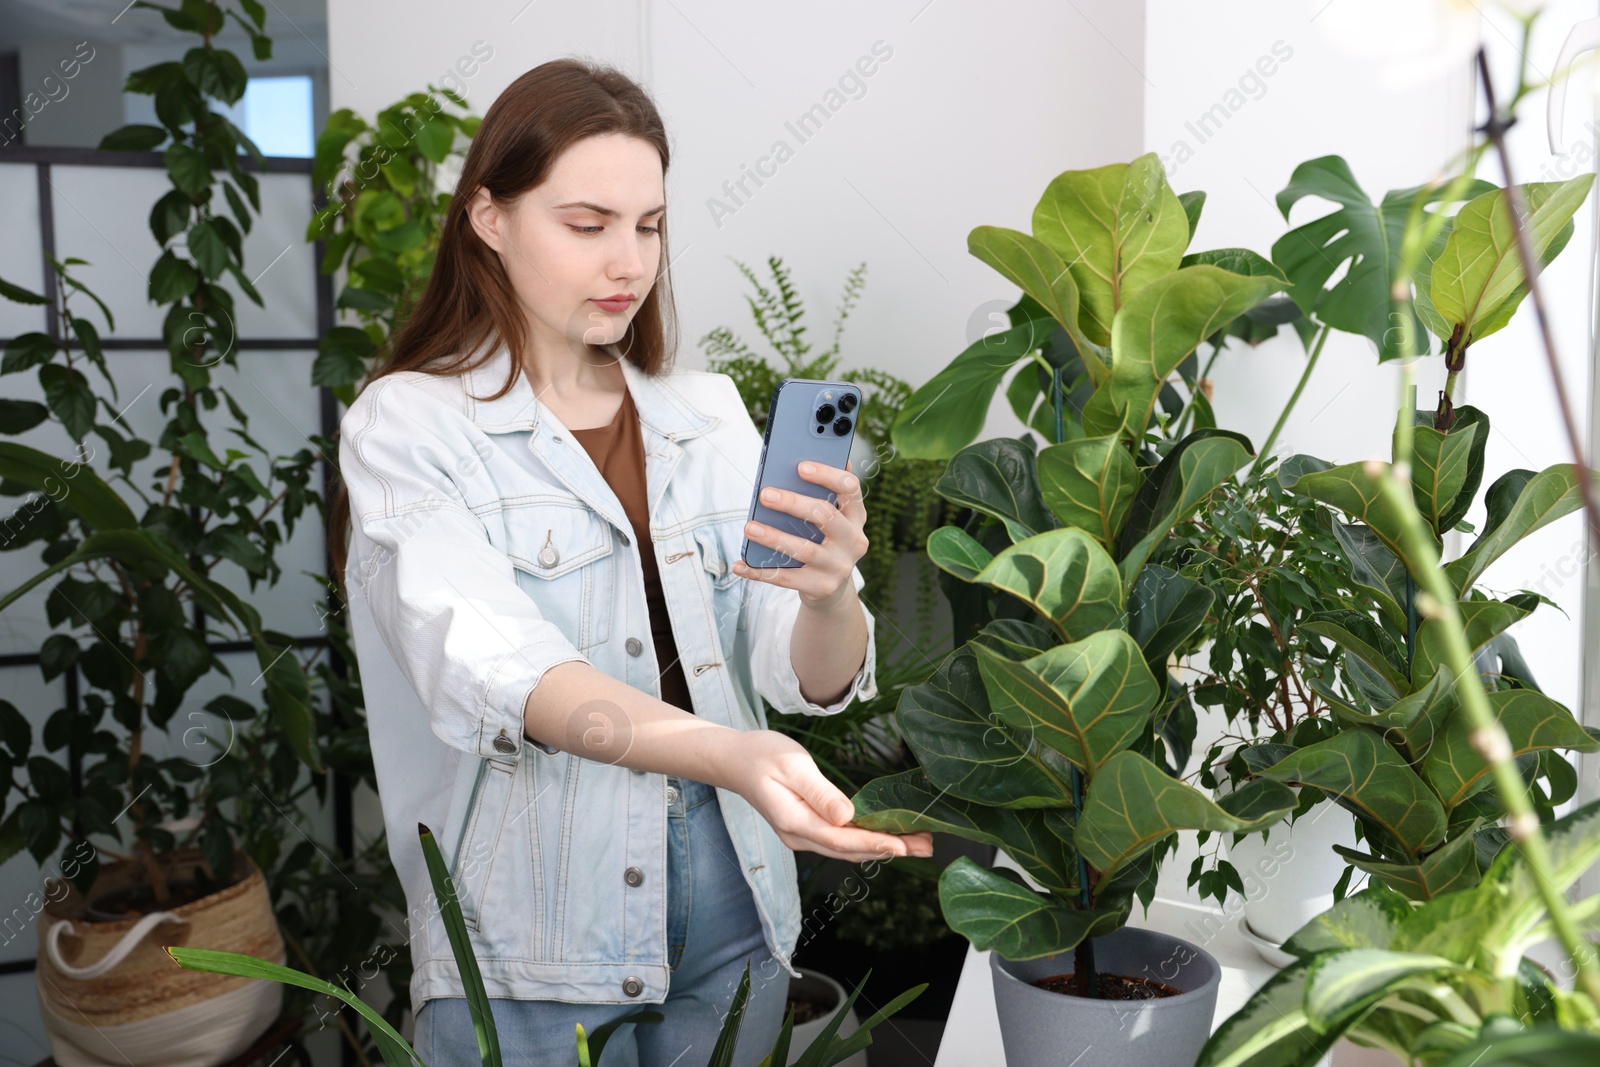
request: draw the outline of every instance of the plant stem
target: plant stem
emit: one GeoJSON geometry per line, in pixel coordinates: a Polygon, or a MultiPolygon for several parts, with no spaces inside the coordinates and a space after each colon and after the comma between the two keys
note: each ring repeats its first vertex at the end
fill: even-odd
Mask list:
{"type": "MultiPolygon", "coordinates": [[[[1550,921],[1576,969],[1578,984],[1593,1002],[1600,1005],[1600,965],[1573,920],[1567,900],[1555,886],[1550,855],[1507,736],[1488,701],[1467,640],[1457,599],[1441,567],[1431,535],[1415,505],[1409,474],[1415,418],[1399,419],[1392,465],[1386,470],[1377,461],[1369,465],[1369,472],[1400,518],[1406,550],[1417,565],[1416,577],[1428,599],[1419,594],[1418,610],[1442,622],[1447,666],[1454,674],[1462,712],[1472,727],[1471,744],[1490,767],[1498,791],[1508,811],[1510,840],[1517,846],[1534,874],[1534,881],[1550,915],[1550,921]]],[[[1415,339],[1405,312],[1410,285],[1409,276],[1397,276],[1392,297],[1399,315],[1402,356],[1400,361],[1402,401],[1411,399],[1415,339]]],[[[1588,471],[1584,467],[1579,476],[1587,483],[1588,471]]]]}
{"type": "Polygon", "coordinates": [[[1331,328],[1324,323],[1309,354],[1305,368],[1292,394],[1259,452],[1250,472],[1252,478],[1258,475],[1268,458],[1275,443],[1287,420],[1303,392],[1313,372],[1331,328]]]}

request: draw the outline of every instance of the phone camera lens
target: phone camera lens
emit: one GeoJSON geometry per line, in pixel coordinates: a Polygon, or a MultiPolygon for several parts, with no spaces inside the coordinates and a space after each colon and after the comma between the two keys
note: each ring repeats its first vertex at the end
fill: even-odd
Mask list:
{"type": "Polygon", "coordinates": [[[821,423],[826,423],[834,418],[835,413],[835,409],[832,404],[824,403],[817,410],[815,416],[816,420],[821,423]]]}
{"type": "Polygon", "coordinates": [[[851,427],[851,419],[846,416],[840,416],[834,421],[833,426],[834,432],[836,436],[842,436],[847,434],[851,427]]]}
{"type": "Polygon", "coordinates": [[[856,406],[857,397],[851,393],[846,393],[840,396],[838,403],[838,409],[840,413],[849,413],[856,406]]]}

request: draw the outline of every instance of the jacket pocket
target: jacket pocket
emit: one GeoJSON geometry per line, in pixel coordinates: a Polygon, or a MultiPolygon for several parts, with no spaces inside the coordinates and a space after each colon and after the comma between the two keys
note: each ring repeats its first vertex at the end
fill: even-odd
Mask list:
{"type": "Polygon", "coordinates": [[[699,562],[709,584],[712,610],[716,620],[720,646],[726,654],[731,654],[739,631],[746,628],[745,611],[750,581],[732,570],[732,562],[738,558],[743,538],[741,521],[716,521],[697,527],[694,532],[699,562]]]}
{"type": "Polygon", "coordinates": [[[464,920],[468,928],[479,934],[487,948],[497,950],[506,943],[507,931],[501,928],[494,916],[485,913],[486,901],[492,912],[496,897],[488,892],[498,867],[504,868],[502,840],[508,810],[518,772],[518,765],[509,761],[485,758],[481,760],[462,831],[451,867],[450,876],[462,908],[464,920]]]}
{"type": "Polygon", "coordinates": [[[519,584],[536,603],[544,617],[556,623],[580,651],[585,651],[610,637],[616,564],[615,533],[609,523],[585,506],[544,502],[505,510],[507,555],[519,576],[519,584]]]}

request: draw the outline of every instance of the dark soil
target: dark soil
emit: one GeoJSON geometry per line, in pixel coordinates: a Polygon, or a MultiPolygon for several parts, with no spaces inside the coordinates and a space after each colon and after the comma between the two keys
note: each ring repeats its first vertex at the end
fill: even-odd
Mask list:
{"type": "MultiPolygon", "coordinates": [[[[1099,999],[1126,1001],[1157,999],[1180,995],[1182,991],[1155,980],[1102,973],[1098,977],[1099,999]]],[[[1033,980],[1029,984],[1048,991],[1074,996],[1084,996],[1075,975],[1071,973],[1047,976],[1033,980]]]]}
{"type": "Polygon", "coordinates": [[[157,902],[149,885],[131,887],[96,897],[88,906],[88,918],[95,921],[116,921],[129,918],[137,918],[154,911],[171,910],[200,899],[216,891],[215,887],[203,887],[195,881],[172,881],[168,883],[169,899],[164,902],[157,902]]]}
{"type": "Polygon", "coordinates": [[[838,1006],[836,1002],[821,1002],[808,997],[800,997],[790,994],[786,1004],[794,1010],[794,1025],[798,1026],[807,1022],[830,1015],[838,1006]]]}

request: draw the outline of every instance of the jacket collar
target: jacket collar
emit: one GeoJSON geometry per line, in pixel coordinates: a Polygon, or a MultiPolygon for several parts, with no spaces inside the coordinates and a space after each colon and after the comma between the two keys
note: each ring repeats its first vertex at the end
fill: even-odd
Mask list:
{"type": "MultiPolygon", "coordinates": [[[[478,399],[498,391],[511,368],[509,349],[502,343],[487,361],[464,375],[468,417],[487,433],[531,430],[536,438],[546,421],[558,434],[565,430],[559,419],[537,397],[526,375],[519,372],[511,390],[495,400],[478,399]]],[[[621,358],[621,368],[642,424],[673,441],[702,434],[720,420],[698,409],[665,379],[671,375],[656,377],[645,373],[628,359],[621,358]]],[[[607,352],[618,355],[614,344],[606,347],[607,352]]]]}

